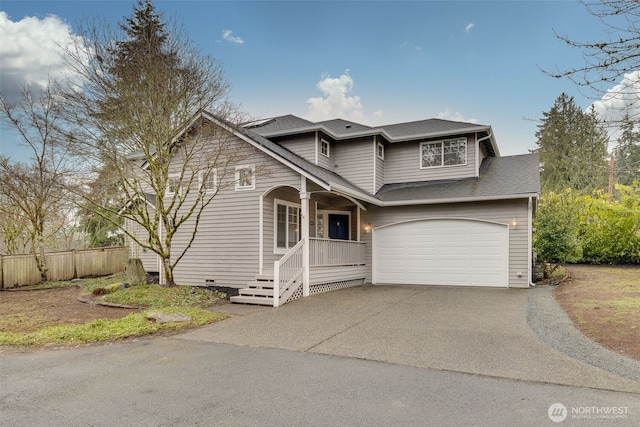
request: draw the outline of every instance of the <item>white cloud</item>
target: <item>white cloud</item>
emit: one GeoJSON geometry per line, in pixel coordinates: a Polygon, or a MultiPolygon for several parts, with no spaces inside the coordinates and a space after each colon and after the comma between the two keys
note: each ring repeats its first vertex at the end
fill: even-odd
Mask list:
{"type": "Polygon", "coordinates": [[[349,96],[350,92],[352,92],[354,83],[347,69],[344,74],[337,78],[333,78],[330,76],[324,76],[315,86],[323,93],[323,97],[310,98],[306,100],[309,107],[306,119],[313,121],[320,121],[340,118],[366,124],[369,120],[365,116],[362,104],[359,96],[349,96]]]}
{"type": "Polygon", "coordinates": [[[635,71],[624,75],[623,80],[605,93],[601,99],[593,103],[593,106],[598,113],[601,119],[607,122],[615,122],[621,120],[626,113],[636,120],[640,119],[640,71],[635,71]]]}
{"type": "Polygon", "coordinates": [[[0,64],[0,89],[5,99],[13,100],[17,98],[21,89],[25,83],[41,87],[46,87],[50,76],[54,80],[68,74],[63,58],[61,47],[68,47],[78,38],[72,32],[70,27],[57,16],[48,16],[42,20],[36,17],[26,17],[14,23],[5,12],[0,12],[0,56],[2,60],[0,64]]]}
{"type": "Polygon", "coordinates": [[[475,24],[473,22],[469,23],[465,28],[465,30],[468,34],[470,32],[473,27],[474,29],[475,24]]]}
{"type": "Polygon", "coordinates": [[[231,30],[223,30],[222,35],[223,39],[228,41],[234,44],[244,44],[244,40],[240,37],[232,35],[233,31],[231,30]]]}
{"type": "Polygon", "coordinates": [[[457,112],[453,112],[447,107],[445,110],[438,113],[437,118],[445,120],[470,123],[476,123],[479,121],[474,118],[470,119],[464,118],[461,113],[457,112]]]}

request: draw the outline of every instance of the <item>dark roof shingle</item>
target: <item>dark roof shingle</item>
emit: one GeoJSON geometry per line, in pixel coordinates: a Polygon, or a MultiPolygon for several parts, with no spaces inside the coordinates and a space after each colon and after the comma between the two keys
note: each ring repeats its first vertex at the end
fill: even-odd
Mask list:
{"type": "Polygon", "coordinates": [[[504,157],[489,157],[484,159],[481,165],[479,178],[470,178],[455,180],[447,180],[393,184],[386,184],[377,192],[376,197],[384,202],[417,201],[439,200],[438,201],[469,199],[475,199],[536,194],[540,193],[539,162],[537,153],[504,157]]]}

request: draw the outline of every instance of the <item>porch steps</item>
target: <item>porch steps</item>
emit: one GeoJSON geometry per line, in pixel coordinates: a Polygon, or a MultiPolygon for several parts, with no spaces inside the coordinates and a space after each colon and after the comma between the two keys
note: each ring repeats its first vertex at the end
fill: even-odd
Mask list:
{"type": "Polygon", "coordinates": [[[264,305],[273,306],[273,293],[274,291],[273,272],[265,272],[262,274],[256,275],[254,280],[247,283],[247,287],[238,290],[239,294],[240,295],[231,297],[230,300],[233,303],[245,304],[264,305]]]}

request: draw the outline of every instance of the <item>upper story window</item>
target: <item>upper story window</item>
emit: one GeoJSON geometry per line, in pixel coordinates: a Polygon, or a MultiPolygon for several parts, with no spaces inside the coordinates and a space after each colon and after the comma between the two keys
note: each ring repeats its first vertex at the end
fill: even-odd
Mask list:
{"type": "Polygon", "coordinates": [[[467,161],[467,142],[466,138],[460,138],[456,139],[434,142],[426,142],[420,144],[420,155],[421,160],[420,167],[425,168],[449,166],[466,165],[467,161]]]}
{"type": "Polygon", "coordinates": [[[170,196],[174,195],[176,193],[181,194],[182,190],[182,189],[179,182],[180,175],[178,174],[172,174],[168,177],[166,189],[166,194],[170,196]]]}
{"type": "Polygon", "coordinates": [[[321,154],[327,157],[329,157],[330,150],[330,146],[329,142],[323,139],[321,139],[320,144],[320,150],[321,154]]]}
{"type": "Polygon", "coordinates": [[[235,168],[235,190],[251,190],[255,189],[255,165],[242,165],[235,168]]]}
{"type": "Polygon", "coordinates": [[[382,160],[384,160],[384,146],[382,143],[378,142],[377,147],[377,157],[382,160]]]}
{"type": "Polygon", "coordinates": [[[218,183],[217,170],[213,169],[208,173],[208,177],[205,172],[200,172],[198,176],[200,188],[205,192],[210,192],[215,193],[218,187],[218,183]]]}

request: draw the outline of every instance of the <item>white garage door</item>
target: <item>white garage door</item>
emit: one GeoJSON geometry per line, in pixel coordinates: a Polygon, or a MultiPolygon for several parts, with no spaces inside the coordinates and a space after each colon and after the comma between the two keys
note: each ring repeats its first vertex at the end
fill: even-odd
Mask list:
{"type": "Polygon", "coordinates": [[[453,219],[432,219],[405,222],[375,229],[373,233],[373,283],[435,285],[485,286],[508,287],[508,226],[504,225],[480,221],[453,219]]]}

